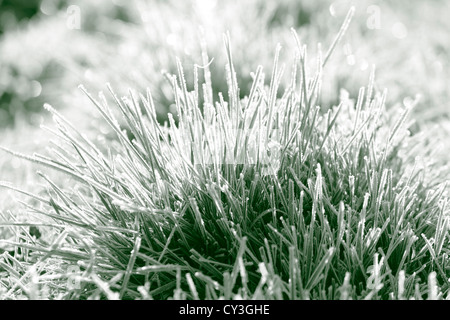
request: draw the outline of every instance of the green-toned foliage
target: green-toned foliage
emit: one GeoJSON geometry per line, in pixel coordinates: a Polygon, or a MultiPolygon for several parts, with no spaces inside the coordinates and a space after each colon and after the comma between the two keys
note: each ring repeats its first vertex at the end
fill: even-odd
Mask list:
{"type": "Polygon", "coordinates": [[[52,297],[79,299],[95,298],[124,299],[154,298],[159,299],[233,299],[363,299],[448,298],[449,213],[443,186],[418,171],[415,150],[405,146],[415,144],[425,156],[427,145],[408,133],[408,115],[415,102],[399,113],[386,106],[387,91],[379,92],[374,86],[374,70],[366,86],[352,99],[343,91],[338,106],[319,105],[322,84],[326,79],[326,63],[348,25],[353,8],[329,50],[318,54],[313,64],[308,60],[306,47],[293,32],[296,49],[291,67],[286,70],[279,63],[280,46],[276,49],[270,79],[261,67],[252,74],[253,82],[248,96],[241,100],[229,37],[225,36],[227,93],[216,92],[210,80],[209,59],[204,51],[202,68],[194,66],[193,90],[188,90],[181,61],[176,61],[177,73],[170,77],[176,111],[163,126],[158,123],[156,107],[150,91],[142,95],[132,91],[121,99],[108,87],[112,99],[127,129],[123,130],[107,98],[101,93],[97,99],[81,87],[118,138],[105,144],[94,143],[48,104],[57,126],[53,132],[58,139],[49,155],[20,156],[60,171],[74,179],[73,185],[58,185],[42,173],[49,186],[47,197],[28,194],[36,203],[27,208],[42,221],[31,225],[55,236],[37,239],[27,232],[28,223],[17,222],[5,213],[1,224],[23,229],[14,245],[21,250],[16,254],[4,253],[0,265],[8,276],[2,282],[5,299],[25,295],[31,298],[40,296],[39,286],[45,287],[52,297]],[[283,72],[289,76],[289,85],[282,91],[279,86],[283,72]],[[80,287],[68,287],[68,280],[78,282],[80,287]]]}

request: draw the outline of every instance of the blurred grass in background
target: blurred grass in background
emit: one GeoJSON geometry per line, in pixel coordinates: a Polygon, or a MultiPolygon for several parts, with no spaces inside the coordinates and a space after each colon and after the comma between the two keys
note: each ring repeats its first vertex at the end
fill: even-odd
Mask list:
{"type": "Polygon", "coordinates": [[[372,64],[377,66],[376,78],[379,88],[389,87],[389,102],[396,102],[412,98],[418,93],[423,97],[416,111],[421,122],[447,116],[446,108],[449,100],[449,45],[446,41],[450,23],[443,13],[450,8],[448,2],[438,0],[433,2],[415,1],[293,1],[289,0],[273,1],[250,0],[245,2],[234,0],[222,2],[216,0],[160,1],[123,1],[118,0],[76,1],[75,8],[70,1],[10,1],[2,0],[1,5],[0,70],[0,126],[4,128],[21,118],[36,124],[41,119],[34,114],[41,112],[43,102],[48,102],[59,109],[75,107],[68,93],[74,92],[77,84],[82,83],[94,90],[104,89],[104,82],[109,82],[123,94],[129,87],[143,91],[149,86],[160,108],[159,115],[163,120],[172,103],[170,85],[160,71],[175,72],[175,56],[179,56],[192,79],[192,64],[202,65],[200,39],[202,28],[209,57],[214,59],[211,65],[215,93],[227,91],[221,66],[225,58],[221,34],[229,30],[237,68],[243,76],[239,79],[241,98],[248,94],[252,73],[260,63],[266,68],[271,68],[275,46],[279,42],[285,47],[284,62],[292,59],[290,27],[297,29],[304,44],[314,44],[319,39],[326,48],[330,44],[332,35],[330,31],[337,26],[352,3],[357,5],[357,14],[344,40],[344,44],[333,58],[337,62],[329,65],[327,72],[331,75],[324,84],[322,101],[329,106],[337,102],[341,87],[356,95],[360,83],[367,80],[372,64]],[[78,12],[80,24],[79,28],[69,25],[78,12]]]}

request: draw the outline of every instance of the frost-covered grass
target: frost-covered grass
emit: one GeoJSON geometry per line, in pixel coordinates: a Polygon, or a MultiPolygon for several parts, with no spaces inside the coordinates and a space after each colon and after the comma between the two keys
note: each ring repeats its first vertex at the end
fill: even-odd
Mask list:
{"type": "MultiPolygon", "coordinates": [[[[54,116],[56,129],[49,129],[57,139],[47,155],[25,155],[6,150],[17,156],[56,170],[73,180],[71,184],[55,182],[44,173],[39,173],[48,186],[46,194],[25,193],[31,200],[23,204],[32,221],[20,221],[6,211],[2,215],[2,225],[16,231],[16,240],[2,242],[15,247],[15,252],[4,252],[0,261],[2,298],[131,299],[197,299],[238,298],[251,299],[436,299],[449,297],[449,213],[442,168],[430,160],[434,148],[426,134],[411,135],[409,113],[418,101],[410,101],[400,110],[386,106],[387,92],[374,87],[375,69],[355,97],[342,90],[337,106],[321,104],[321,87],[326,84],[329,59],[348,25],[353,8],[334,41],[327,43],[327,50],[318,49],[315,58],[308,57],[305,43],[292,31],[292,64],[280,65],[280,47],[275,47],[271,72],[259,66],[252,74],[252,83],[248,95],[241,100],[239,71],[234,64],[234,53],[244,49],[231,47],[232,37],[224,36],[226,64],[224,68],[227,88],[223,94],[217,91],[211,79],[210,60],[205,50],[201,56],[201,68],[196,64],[188,73],[177,59],[175,75],[166,75],[172,89],[174,109],[165,126],[159,123],[151,90],[139,93],[132,90],[122,99],[108,86],[109,94],[95,97],[81,87],[117,138],[94,142],[72,122],[47,104],[46,109],[54,116]],[[44,236],[31,235],[30,225],[37,227],[44,236]],[[283,74],[288,78],[287,85],[279,88],[283,74]],[[185,74],[193,75],[194,81],[187,81],[185,74]]],[[[1,183],[4,187],[15,189],[9,183],[1,183]]]]}

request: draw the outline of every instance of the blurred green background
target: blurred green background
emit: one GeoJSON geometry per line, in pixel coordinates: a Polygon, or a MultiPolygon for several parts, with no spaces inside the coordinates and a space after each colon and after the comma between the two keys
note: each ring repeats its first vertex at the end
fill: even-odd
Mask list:
{"type": "Polygon", "coordinates": [[[377,66],[376,79],[380,90],[386,87],[389,91],[389,103],[394,104],[421,94],[422,100],[416,111],[421,122],[449,116],[447,110],[449,98],[449,53],[448,32],[450,24],[444,12],[450,12],[449,3],[445,1],[348,1],[295,1],[291,0],[271,1],[254,0],[242,1],[192,0],[146,1],[102,0],[97,1],[37,0],[0,0],[0,128],[9,127],[19,121],[27,121],[35,124],[42,120],[42,104],[46,101],[59,109],[77,107],[72,113],[79,113],[76,85],[82,83],[93,93],[104,88],[105,82],[111,82],[114,88],[124,95],[129,87],[141,91],[151,88],[162,120],[172,102],[170,86],[161,72],[176,73],[175,56],[179,57],[186,69],[188,80],[192,86],[193,64],[202,65],[200,38],[202,28],[210,58],[214,58],[211,68],[215,92],[227,92],[224,68],[225,58],[221,35],[229,30],[232,41],[234,59],[243,97],[248,93],[251,83],[251,73],[261,63],[269,76],[276,44],[280,43],[284,48],[282,58],[286,63],[292,62],[294,45],[290,32],[292,26],[299,32],[302,42],[309,46],[309,51],[314,53],[318,41],[326,51],[350,5],[356,5],[357,12],[350,28],[325,72],[324,91],[321,102],[326,107],[336,102],[342,87],[353,95],[366,83],[372,63],[377,66]]]}

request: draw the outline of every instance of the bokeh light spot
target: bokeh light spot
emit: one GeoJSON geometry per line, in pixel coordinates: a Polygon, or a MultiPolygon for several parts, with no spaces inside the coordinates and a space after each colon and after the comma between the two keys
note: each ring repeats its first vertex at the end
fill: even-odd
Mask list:
{"type": "Polygon", "coordinates": [[[40,96],[40,95],[42,91],[42,86],[40,82],[34,80],[30,82],[31,97],[33,97],[34,98],[40,96]]]}
{"type": "Polygon", "coordinates": [[[391,31],[394,37],[398,38],[399,39],[403,39],[407,37],[408,33],[408,31],[406,27],[403,23],[399,22],[396,22],[392,27],[391,31]]]}
{"type": "Polygon", "coordinates": [[[367,60],[363,59],[360,64],[360,69],[363,71],[367,70],[369,66],[369,64],[367,60]]]}

